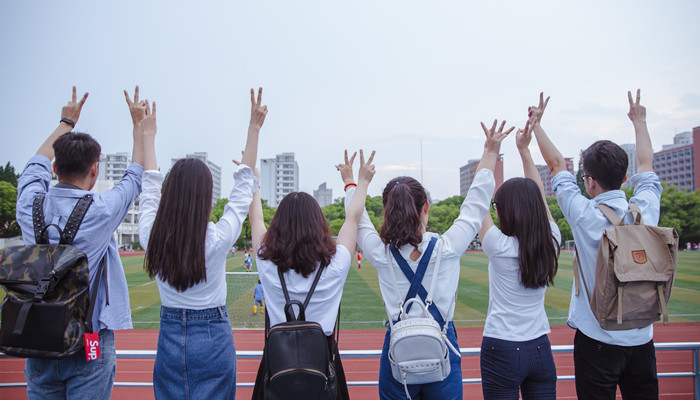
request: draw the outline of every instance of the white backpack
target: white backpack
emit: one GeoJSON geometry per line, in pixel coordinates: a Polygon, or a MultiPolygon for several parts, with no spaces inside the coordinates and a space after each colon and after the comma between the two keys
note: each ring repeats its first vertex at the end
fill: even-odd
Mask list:
{"type": "MultiPolygon", "coordinates": [[[[450,373],[449,348],[460,357],[459,351],[447,340],[446,332],[448,324],[446,320],[442,331],[439,324],[428,310],[432,303],[432,296],[435,286],[441,258],[442,240],[439,240],[437,247],[437,257],[430,287],[425,304],[420,298],[416,297],[404,301],[400,293],[389,246],[387,246],[386,255],[391,276],[394,284],[398,304],[400,311],[399,320],[395,325],[387,309],[391,330],[388,356],[391,366],[393,377],[398,381],[403,383],[406,394],[410,400],[407,384],[422,384],[443,381],[450,373]],[[420,317],[409,317],[405,311],[412,302],[423,309],[420,317]]],[[[425,257],[426,267],[432,252],[425,251],[420,261],[425,257]]]]}

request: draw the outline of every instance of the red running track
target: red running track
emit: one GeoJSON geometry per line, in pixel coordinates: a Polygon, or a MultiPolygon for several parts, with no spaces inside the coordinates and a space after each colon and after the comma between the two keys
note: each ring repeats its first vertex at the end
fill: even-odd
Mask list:
{"type": "MultiPolygon", "coordinates": [[[[343,330],[340,335],[340,350],[381,350],[385,330],[343,330]]],[[[674,323],[668,326],[656,324],[654,342],[700,342],[700,323],[674,323]]],[[[118,359],[116,382],[152,382],[153,359],[118,359]]],[[[121,350],[156,350],[158,331],[154,330],[117,331],[117,348],[121,350]]],[[[379,360],[371,359],[343,359],[347,381],[377,381],[379,360]]],[[[692,371],[691,351],[658,351],[657,364],[659,372],[692,371]]],[[[691,378],[665,378],[660,380],[660,390],[662,399],[693,399],[693,382],[691,378]]],[[[263,350],[263,334],[261,330],[234,330],[236,350],[263,350]]],[[[23,371],[24,359],[0,359],[0,383],[24,382],[23,371]]],[[[114,387],[112,398],[118,400],[153,399],[152,388],[126,388],[114,387]]],[[[259,360],[237,360],[237,382],[254,382],[259,360]]],[[[480,347],[482,328],[457,328],[460,347],[480,347]]],[[[553,345],[572,345],[574,331],[565,326],[554,326],[549,337],[553,345]]],[[[574,375],[573,353],[554,354],[558,375],[574,375]]],[[[478,356],[464,356],[462,362],[463,378],[476,378],[480,376],[478,356]]],[[[356,399],[378,399],[377,387],[350,387],[350,396],[356,399]]],[[[574,381],[564,381],[557,384],[557,399],[576,398],[574,381]]],[[[5,400],[26,399],[26,393],[23,388],[0,389],[0,398],[5,400]]],[[[481,386],[477,384],[464,384],[464,399],[482,399],[481,386]]],[[[252,393],[252,388],[237,388],[237,398],[248,399],[252,393]]]]}

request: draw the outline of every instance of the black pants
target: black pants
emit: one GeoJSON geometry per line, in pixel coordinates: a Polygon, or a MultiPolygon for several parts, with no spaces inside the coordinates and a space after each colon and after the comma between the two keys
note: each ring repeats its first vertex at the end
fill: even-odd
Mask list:
{"type": "Polygon", "coordinates": [[[659,394],[655,352],[653,340],[643,345],[635,346],[619,346],[606,344],[588,337],[577,329],[574,340],[575,383],[578,399],[615,399],[618,384],[623,399],[658,399],[659,394]]]}

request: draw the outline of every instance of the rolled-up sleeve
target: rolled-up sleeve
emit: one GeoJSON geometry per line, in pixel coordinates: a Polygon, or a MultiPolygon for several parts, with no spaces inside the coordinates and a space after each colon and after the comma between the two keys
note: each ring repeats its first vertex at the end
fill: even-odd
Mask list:
{"type": "Polygon", "coordinates": [[[163,174],[159,171],[145,171],[143,177],[142,185],[143,189],[139,206],[139,222],[138,226],[140,243],[143,248],[147,249],[153,223],[155,219],[161,198],[161,189],[164,178],[163,174]]]}
{"type": "Polygon", "coordinates": [[[663,188],[661,186],[659,177],[653,172],[643,172],[633,176],[631,182],[634,188],[633,196],[630,200],[630,203],[636,203],[643,212],[644,223],[648,225],[657,225],[660,217],[660,200],[663,188]]]}
{"type": "Polygon", "coordinates": [[[478,232],[486,215],[489,210],[489,205],[495,189],[495,179],[492,171],[488,169],[481,169],[476,175],[474,180],[460,209],[460,214],[451,227],[447,230],[443,236],[457,254],[463,253],[467,248],[478,232]]]}
{"type": "Polygon", "coordinates": [[[586,208],[588,204],[588,200],[582,194],[574,176],[569,171],[561,171],[552,178],[552,186],[556,196],[557,201],[565,218],[572,228],[576,225],[582,213],[586,208]]]}
{"type": "Polygon", "coordinates": [[[35,155],[28,161],[22,174],[18,180],[18,191],[16,209],[16,219],[21,228],[22,232],[33,232],[32,215],[32,207],[34,199],[38,195],[47,193],[50,185],[51,177],[51,162],[47,157],[40,155],[35,155]]]}
{"type": "Polygon", "coordinates": [[[253,171],[248,165],[240,164],[234,173],[234,186],[228,198],[228,202],[224,208],[223,215],[215,225],[216,229],[216,240],[218,248],[230,248],[241,233],[243,223],[248,213],[253,196],[259,185],[258,177],[254,177],[253,171]]]}

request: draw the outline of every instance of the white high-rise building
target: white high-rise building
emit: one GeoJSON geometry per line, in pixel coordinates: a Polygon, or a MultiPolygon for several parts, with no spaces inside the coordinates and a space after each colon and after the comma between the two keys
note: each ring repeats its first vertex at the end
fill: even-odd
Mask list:
{"type": "Polygon", "coordinates": [[[299,169],[298,164],[295,160],[295,156],[293,152],[278,154],[275,158],[265,159],[261,159],[261,198],[267,201],[267,204],[272,207],[276,207],[286,195],[299,190],[299,169]]]}
{"type": "Polygon", "coordinates": [[[326,182],[319,185],[318,189],[313,191],[313,196],[318,202],[320,207],[323,207],[333,203],[332,193],[332,189],[327,187],[326,182]]]}
{"type": "Polygon", "coordinates": [[[131,163],[130,154],[127,152],[118,152],[116,153],[100,155],[100,178],[110,181],[120,181],[129,165],[131,163]]]}
{"type": "Polygon", "coordinates": [[[622,185],[621,187],[632,188],[631,182],[631,178],[637,173],[636,146],[635,144],[623,144],[619,146],[626,152],[628,158],[627,177],[626,181],[622,185]]]}
{"type": "MultiPolygon", "coordinates": [[[[212,207],[220,197],[221,199],[221,180],[222,176],[221,167],[209,160],[208,159],[208,152],[194,152],[196,153],[186,154],[185,158],[196,158],[200,160],[206,164],[210,170],[212,175],[212,180],[213,184],[212,191],[212,207]]],[[[171,161],[171,168],[180,159],[178,158],[172,158],[171,161]]]]}

